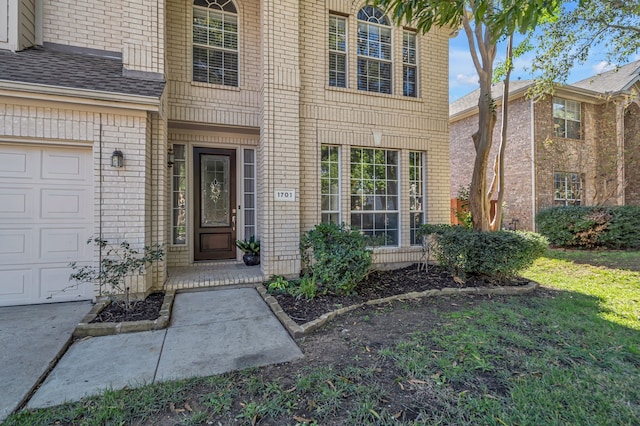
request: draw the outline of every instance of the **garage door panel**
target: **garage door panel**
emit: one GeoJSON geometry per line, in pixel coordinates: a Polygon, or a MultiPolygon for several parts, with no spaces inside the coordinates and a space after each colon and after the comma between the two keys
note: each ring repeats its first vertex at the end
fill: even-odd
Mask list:
{"type": "Polygon", "coordinates": [[[24,220],[35,220],[34,209],[34,190],[30,188],[8,187],[0,186],[0,220],[4,219],[9,220],[9,219],[24,220]]]}
{"type": "Polygon", "coordinates": [[[93,232],[93,163],[92,150],[83,148],[24,145],[0,145],[0,306],[43,303],[93,298],[93,284],[84,284],[74,287],[68,278],[72,272],[68,265],[73,261],[83,264],[91,263],[93,256],[93,247],[86,244],[93,232]]]}
{"type": "Polygon", "coordinates": [[[0,150],[0,178],[7,178],[30,179],[35,178],[36,165],[38,164],[39,151],[33,150],[26,150],[5,148],[0,150]]]}
{"type": "Polygon", "coordinates": [[[68,151],[52,152],[44,152],[42,163],[42,178],[48,180],[62,179],[66,181],[72,180],[77,181],[87,181],[91,175],[91,157],[89,153],[85,152],[76,152],[69,150],[68,151]]]}
{"type": "Polygon", "coordinates": [[[85,220],[88,218],[91,198],[89,195],[90,191],[86,190],[81,190],[42,189],[41,194],[41,210],[40,215],[42,219],[48,219],[85,220]]]}
{"type": "Polygon", "coordinates": [[[41,302],[52,301],[63,301],[76,300],[82,298],[90,298],[91,294],[89,290],[90,283],[78,283],[74,281],[69,281],[69,277],[73,271],[70,267],[44,267],[40,269],[39,282],[40,282],[39,291],[39,296],[41,302]]]}
{"type": "Polygon", "coordinates": [[[57,228],[42,228],[40,232],[40,257],[49,261],[78,261],[90,257],[90,251],[91,247],[85,242],[90,238],[90,233],[85,227],[67,228],[57,228]]]}
{"type": "Polygon", "coordinates": [[[33,231],[30,229],[17,229],[13,228],[9,229],[4,229],[0,228],[0,265],[28,263],[33,257],[33,231]]]}
{"type": "Polygon", "coordinates": [[[34,303],[33,300],[37,297],[34,291],[33,278],[33,273],[32,269],[17,269],[0,269],[0,306],[4,306],[27,303],[34,303]]]}

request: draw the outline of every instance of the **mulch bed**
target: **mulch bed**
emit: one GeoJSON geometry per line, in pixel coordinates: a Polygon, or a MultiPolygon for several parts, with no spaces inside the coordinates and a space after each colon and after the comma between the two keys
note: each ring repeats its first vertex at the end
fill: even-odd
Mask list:
{"type": "Polygon", "coordinates": [[[164,293],[152,293],[144,300],[131,302],[132,306],[130,310],[126,310],[123,302],[117,302],[113,301],[102,310],[91,323],[122,322],[148,320],[156,320],[160,315],[160,310],[164,300],[164,293]]]}
{"type": "MultiPolygon", "coordinates": [[[[322,315],[340,308],[362,303],[368,301],[411,292],[418,292],[448,288],[481,287],[489,287],[499,285],[525,285],[529,281],[518,279],[508,282],[495,282],[483,277],[471,277],[463,283],[455,281],[449,271],[437,265],[430,265],[427,271],[419,271],[417,264],[406,268],[387,271],[375,271],[369,274],[367,278],[356,287],[356,295],[340,296],[331,294],[319,295],[312,299],[297,298],[285,293],[272,293],[283,310],[294,321],[300,325],[318,318],[322,315]]],[[[268,283],[264,283],[265,287],[268,287],[268,283]]]]}

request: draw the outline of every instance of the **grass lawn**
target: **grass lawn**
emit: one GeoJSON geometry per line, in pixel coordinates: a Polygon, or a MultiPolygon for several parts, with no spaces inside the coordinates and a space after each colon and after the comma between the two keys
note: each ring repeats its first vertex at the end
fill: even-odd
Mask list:
{"type": "Polygon", "coordinates": [[[457,298],[446,301],[451,309],[439,309],[443,302],[397,303],[379,311],[363,312],[348,320],[350,330],[374,320],[383,328],[385,323],[404,311],[422,315],[424,326],[408,326],[404,333],[398,333],[393,344],[378,348],[367,342],[365,331],[354,346],[349,358],[333,365],[320,365],[306,352],[308,365],[269,367],[204,378],[146,386],[140,389],[108,392],[101,396],[44,410],[26,411],[10,417],[6,425],[83,424],[91,425],[116,424],[172,425],[176,424],[349,425],[435,424],[466,425],[640,425],[640,252],[589,252],[553,250],[523,274],[543,287],[529,296],[457,298]]]}

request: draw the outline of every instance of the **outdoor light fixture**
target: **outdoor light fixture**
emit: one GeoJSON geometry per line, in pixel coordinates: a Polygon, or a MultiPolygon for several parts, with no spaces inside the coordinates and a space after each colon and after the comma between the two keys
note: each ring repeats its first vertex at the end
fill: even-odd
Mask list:
{"type": "Polygon", "coordinates": [[[123,153],[119,150],[116,149],[112,154],[111,159],[111,166],[115,168],[122,168],[124,163],[124,158],[123,153]]]}
{"type": "Polygon", "coordinates": [[[175,155],[173,150],[171,146],[168,151],[168,158],[167,163],[169,168],[170,168],[174,165],[175,159],[175,155]]]}

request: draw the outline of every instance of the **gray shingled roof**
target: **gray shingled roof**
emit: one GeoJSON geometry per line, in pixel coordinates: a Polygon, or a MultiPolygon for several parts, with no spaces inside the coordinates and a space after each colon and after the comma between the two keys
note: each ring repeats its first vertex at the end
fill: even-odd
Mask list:
{"type": "Polygon", "coordinates": [[[0,51],[0,80],[37,84],[59,87],[92,90],[106,92],[160,98],[164,88],[164,81],[139,79],[123,76],[123,66],[121,60],[116,58],[65,52],[44,48],[32,48],[18,52],[0,51]]]}
{"type": "MultiPolygon", "coordinates": [[[[480,89],[476,89],[470,93],[458,99],[449,105],[449,115],[450,117],[478,106],[478,98],[480,94],[480,89]]],[[[524,90],[535,83],[531,80],[511,80],[509,87],[509,93],[512,94],[524,90]]],[[[502,99],[503,89],[503,81],[492,85],[492,95],[494,99],[502,99]]]]}
{"type": "Polygon", "coordinates": [[[633,84],[640,79],[640,61],[636,61],[614,69],[585,79],[569,85],[602,93],[617,93],[628,89],[633,84]]]}

